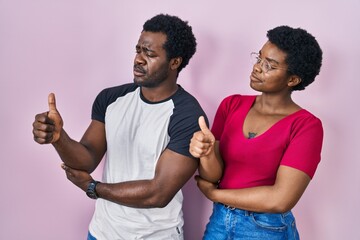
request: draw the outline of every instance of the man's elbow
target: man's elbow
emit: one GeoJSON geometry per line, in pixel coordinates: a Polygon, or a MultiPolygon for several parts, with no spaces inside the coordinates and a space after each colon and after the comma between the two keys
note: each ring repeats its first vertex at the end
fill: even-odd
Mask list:
{"type": "Polygon", "coordinates": [[[146,205],[150,208],[163,208],[167,206],[169,204],[173,197],[171,197],[165,196],[161,194],[157,194],[148,199],[148,200],[146,205]]]}

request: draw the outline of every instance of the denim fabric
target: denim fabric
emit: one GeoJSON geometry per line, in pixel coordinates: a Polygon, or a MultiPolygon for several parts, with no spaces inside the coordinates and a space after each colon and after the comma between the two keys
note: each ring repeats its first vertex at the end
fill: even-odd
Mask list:
{"type": "Polygon", "coordinates": [[[89,231],[88,233],[87,240],[96,240],[96,238],[91,235],[89,231]]]}
{"type": "Polygon", "coordinates": [[[295,224],[295,220],[291,211],[284,213],[261,213],[246,211],[239,209],[228,207],[220,203],[214,203],[213,210],[209,223],[207,224],[203,240],[265,240],[299,240],[299,235],[295,224]]]}

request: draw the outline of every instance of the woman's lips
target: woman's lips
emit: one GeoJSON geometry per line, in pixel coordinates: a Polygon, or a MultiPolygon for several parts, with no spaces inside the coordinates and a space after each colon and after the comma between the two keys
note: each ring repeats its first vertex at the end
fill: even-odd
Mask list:
{"type": "Polygon", "coordinates": [[[261,82],[261,80],[257,77],[256,76],[254,73],[251,73],[250,77],[251,81],[256,82],[261,82]]]}

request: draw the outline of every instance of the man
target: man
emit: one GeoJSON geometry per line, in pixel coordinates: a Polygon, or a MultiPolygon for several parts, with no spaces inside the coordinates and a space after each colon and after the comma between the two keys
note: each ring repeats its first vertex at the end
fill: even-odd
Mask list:
{"type": "Polygon", "coordinates": [[[146,21],[137,44],[133,72],[135,82],[103,90],[97,97],[92,107],[92,121],[79,143],[70,138],[63,128],[63,121],[56,107],[54,94],[49,95],[49,111],[36,115],[33,125],[34,140],[40,144],[51,143],[57,151],[63,162],[62,166],[69,180],[86,192],[88,196],[97,200],[94,214],[89,227],[88,239],[183,239],[182,194],[180,190],[197,169],[198,161],[189,154],[189,144],[193,133],[199,130],[197,119],[204,113],[198,102],[177,83],[178,74],[186,66],[196,50],[196,40],[188,23],[175,16],[160,14],[146,21]],[[102,182],[95,181],[90,174],[99,164],[106,152],[106,158],[102,182]]]}

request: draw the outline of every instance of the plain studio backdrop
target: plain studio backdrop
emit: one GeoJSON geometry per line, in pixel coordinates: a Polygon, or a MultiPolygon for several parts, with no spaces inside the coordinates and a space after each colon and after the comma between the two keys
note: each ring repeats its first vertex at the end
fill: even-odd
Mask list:
{"type": "MultiPolygon", "coordinates": [[[[258,51],[266,41],[266,31],[282,24],[304,28],[316,37],[325,54],[321,73],[305,91],[292,93],[298,104],[312,112],[322,120],[325,132],[322,159],[314,178],[294,211],[302,240],[360,240],[358,223],[360,196],[359,126],[360,119],[358,93],[360,85],[359,75],[360,33],[360,0],[336,1],[295,1],[291,0],[257,1],[237,1],[185,0],[181,1],[59,0],[0,0],[0,124],[1,132],[0,157],[1,161],[0,174],[1,185],[0,202],[0,239],[9,240],[34,239],[39,240],[74,240],[85,239],[89,222],[94,208],[94,201],[87,198],[83,192],[69,182],[60,166],[60,159],[51,145],[42,146],[35,143],[32,138],[32,123],[36,113],[47,111],[47,98],[49,91],[56,94],[58,108],[65,122],[65,128],[72,138],[79,140],[90,122],[91,106],[97,93],[106,87],[132,82],[132,66],[136,44],[144,22],[158,13],[176,15],[189,22],[196,36],[198,44],[197,51],[190,63],[180,74],[178,82],[199,100],[212,123],[216,109],[222,99],[231,94],[256,94],[249,86],[249,76],[252,67],[249,60],[250,52],[258,51]]],[[[203,197],[192,178],[184,188],[185,240],[200,240],[211,211],[211,202],[203,197]]],[[[93,174],[95,178],[101,179],[101,167],[93,174]]]]}

